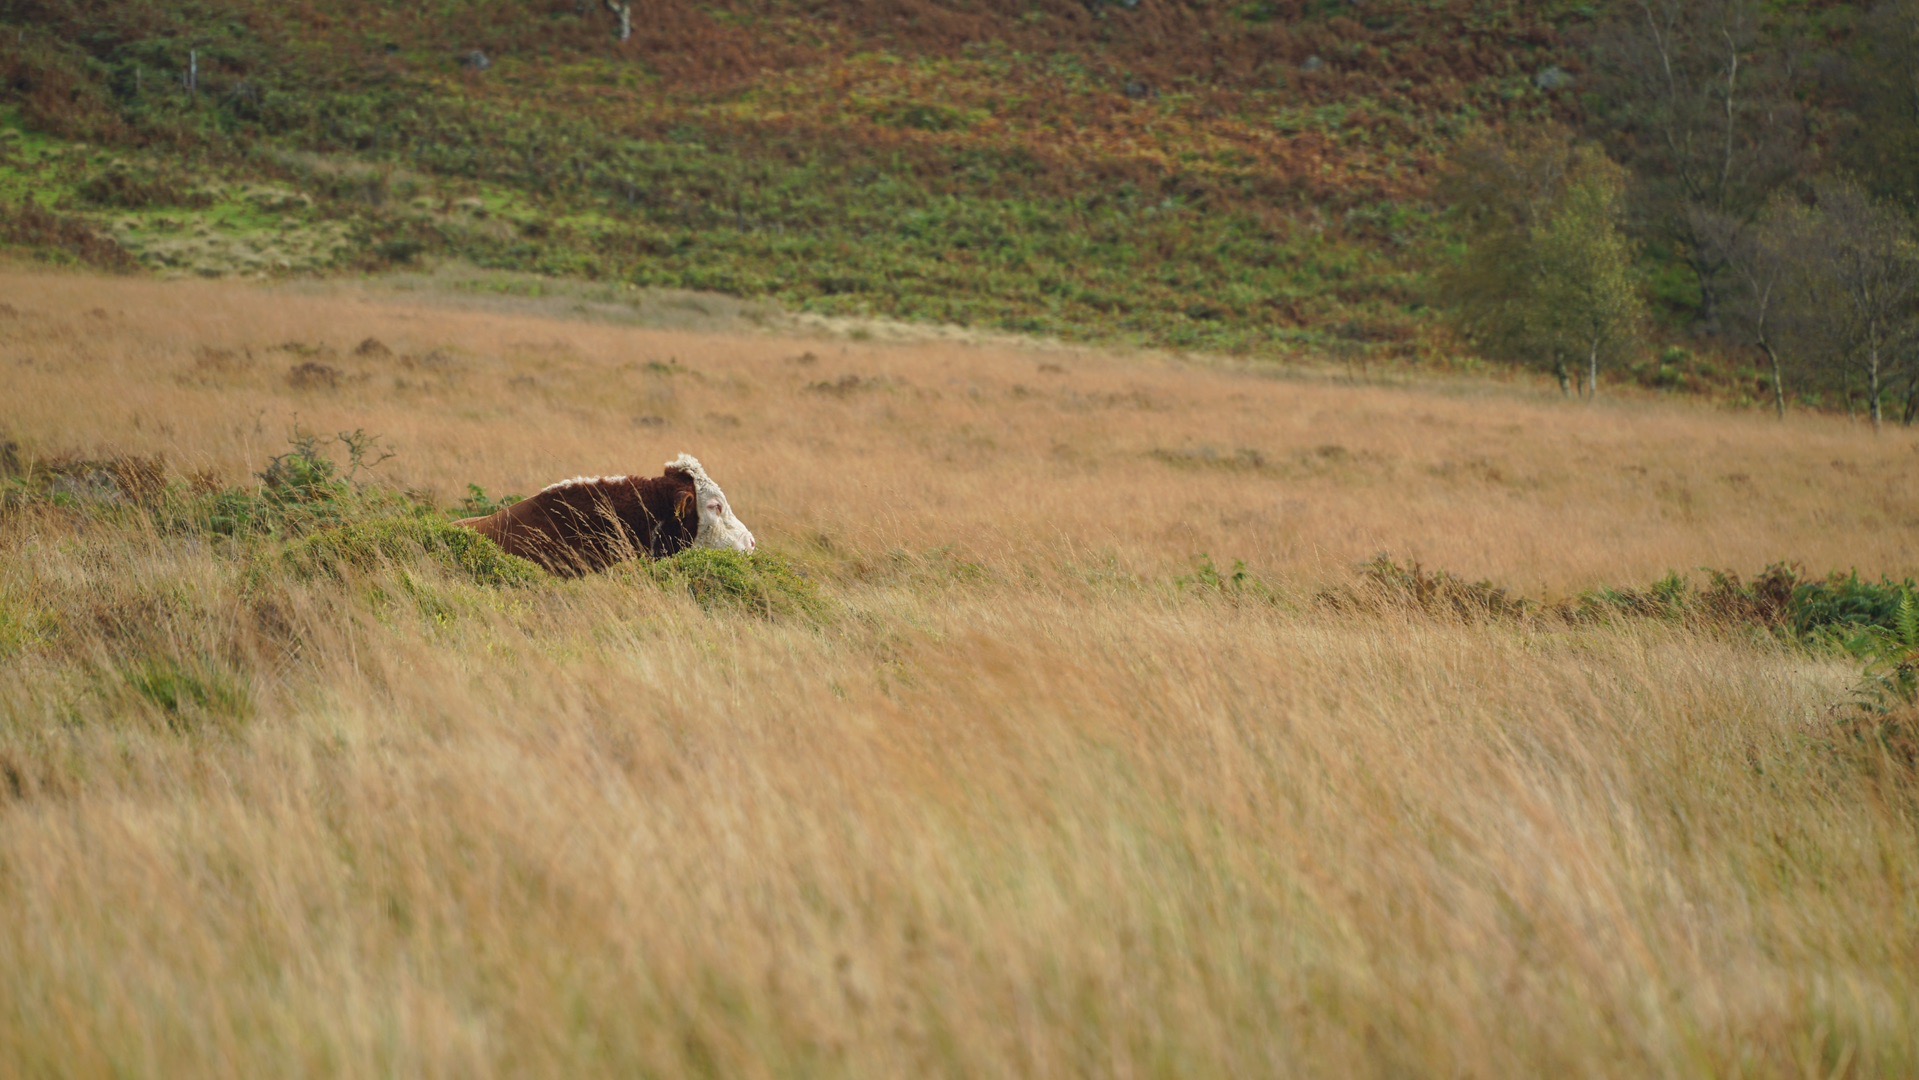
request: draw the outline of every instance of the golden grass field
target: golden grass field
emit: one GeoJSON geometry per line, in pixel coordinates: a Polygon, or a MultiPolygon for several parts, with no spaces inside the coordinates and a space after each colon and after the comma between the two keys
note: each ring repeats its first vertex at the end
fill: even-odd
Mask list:
{"type": "Polygon", "coordinates": [[[0,268],[0,434],[34,455],[163,455],[174,473],[245,485],[294,428],[375,431],[398,453],[374,478],[453,507],[473,482],[497,496],[581,473],[647,472],[682,450],[699,455],[768,551],[816,580],[832,612],[817,620],[712,610],[623,574],[500,590],[397,564],[336,580],[276,578],[271,561],[120,515],[25,507],[0,518],[0,1075],[421,1075],[1910,1075],[1919,1070],[1919,793],[1908,776],[1864,767],[1822,739],[1859,677],[1857,665],[1751,634],[1644,618],[1586,625],[1463,620],[1314,602],[1379,551],[1549,598],[1711,566],[1751,573],[1774,561],[1903,576],[1919,571],[1919,440],[1910,432],[1639,400],[1568,403],[1523,384],[1459,381],[1384,385],[1056,346],[792,336],[717,319],[672,330],[418,291],[133,280],[0,268]],[[208,674],[226,696],[168,712],[123,677],[158,656],[208,674]],[[1198,554],[1245,563],[1270,597],[1180,586],[1198,554]],[[287,371],[309,361],[336,373],[295,389],[287,371]]]}

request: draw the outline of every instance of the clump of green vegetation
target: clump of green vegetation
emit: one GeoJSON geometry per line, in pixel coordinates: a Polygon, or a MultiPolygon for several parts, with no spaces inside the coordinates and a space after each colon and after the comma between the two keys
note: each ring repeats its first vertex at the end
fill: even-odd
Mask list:
{"type": "Polygon", "coordinates": [[[1674,572],[1642,588],[1605,586],[1586,592],[1569,604],[1562,606],[1561,612],[1573,621],[1602,621],[1615,616],[1680,619],[1695,615],[1711,617],[1716,614],[1713,606],[1697,602],[1689,583],[1683,575],[1674,572]]]}
{"type": "Polygon", "coordinates": [[[394,455],[379,445],[379,437],[358,429],[328,439],[297,429],[290,438],[288,451],[273,457],[259,475],[260,486],[253,490],[230,488],[176,498],[162,508],[166,524],[173,528],[225,536],[298,535],[341,525],[358,518],[416,512],[425,508],[397,493],[362,487],[363,475],[394,455]],[[344,470],[327,453],[328,442],[344,450],[346,464],[344,470]]]}
{"type": "MultiPolygon", "coordinates": [[[[346,431],[329,440],[296,429],[287,451],[271,458],[253,489],[218,487],[207,478],[169,479],[163,461],[125,455],[99,460],[70,456],[39,460],[12,443],[0,444],[0,510],[37,503],[94,516],[144,514],[165,533],[224,537],[236,542],[231,550],[249,556],[264,542],[289,541],[279,552],[280,563],[302,576],[337,575],[343,567],[368,567],[380,561],[430,558],[476,583],[495,586],[528,584],[544,577],[531,563],[507,555],[488,539],[449,524],[436,510],[416,497],[363,484],[364,474],[393,455],[365,430],[346,431]],[[328,442],[343,450],[344,467],[328,455],[328,442]]],[[[28,634],[0,610],[0,646],[28,634]]],[[[470,494],[493,505],[476,486],[470,494]]]]}
{"type": "Polygon", "coordinates": [[[1850,644],[1859,638],[1897,634],[1901,609],[1915,593],[1915,582],[1888,578],[1873,582],[1853,572],[1835,573],[1823,578],[1808,578],[1800,567],[1778,562],[1747,581],[1733,572],[1709,570],[1706,585],[1698,588],[1677,571],[1643,588],[1600,588],[1558,606],[1558,613],[1575,622],[1619,616],[1655,617],[1726,626],[1753,626],[1808,645],[1830,645],[1855,651],[1850,644]]]}
{"type": "MultiPolygon", "coordinates": [[[[1881,652],[1873,643],[1897,641],[1919,590],[1912,580],[1867,580],[1852,572],[1809,579],[1801,568],[1788,563],[1772,564],[1749,580],[1732,571],[1708,570],[1706,584],[1698,586],[1677,571],[1643,587],[1600,587],[1565,601],[1546,603],[1517,595],[1491,581],[1469,581],[1443,570],[1429,571],[1415,560],[1402,564],[1382,553],[1358,569],[1365,588],[1322,593],[1321,600],[1335,606],[1391,606],[1475,618],[1554,618],[1571,623],[1586,623],[1624,617],[1665,619],[1706,626],[1752,627],[1810,647],[1833,647],[1863,655],[1881,652]]],[[[1241,567],[1228,580],[1203,557],[1199,575],[1179,582],[1229,583],[1239,580],[1241,567]]]]}
{"type": "Polygon", "coordinates": [[[208,727],[227,728],[244,721],[251,713],[251,700],[245,686],[214,664],[203,660],[184,661],[172,656],[143,657],[123,669],[121,674],[128,688],[137,696],[159,707],[169,730],[185,735],[208,727]]]}
{"type": "Polygon", "coordinates": [[[1222,570],[1208,554],[1202,553],[1194,557],[1193,573],[1175,578],[1175,585],[1183,591],[1217,594],[1238,600],[1246,598],[1273,600],[1276,595],[1271,587],[1252,574],[1243,560],[1235,559],[1230,571],[1222,570]]]}
{"type": "Polygon", "coordinates": [[[794,617],[813,622],[824,622],[831,612],[814,583],[780,557],[762,552],[748,553],[720,550],[692,549],[666,559],[633,563],[631,573],[644,577],[665,591],[686,591],[705,611],[739,610],[770,618],[794,617]]]}
{"type": "Polygon", "coordinates": [[[387,562],[431,560],[481,586],[516,587],[537,584],[547,576],[530,562],[507,554],[485,536],[426,516],[392,517],[348,522],[294,540],[281,553],[282,564],[300,577],[338,576],[347,569],[366,570],[387,562]]]}
{"type": "Polygon", "coordinates": [[[310,503],[334,501],[349,492],[348,484],[339,474],[339,468],[320,451],[320,438],[310,433],[296,431],[291,440],[292,449],[273,457],[260,475],[267,496],[276,503],[310,503]]]}
{"type": "Polygon", "coordinates": [[[516,495],[504,495],[497,498],[490,497],[480,485],[468,483],[467,493],[458,507],[459,512],[464,516],[473,517],[488,516],[521,501],[521,497],[516,495]]]}
{"type": "Polygon", "coordinates": [[[1793,629],[1803,635],[1825,632],[1841,634],[1866,630],[1894,631],[1898,628],[1901,609],[1912,601],[1917,585],[1911,580],[1882,579],[1876,582],[1861,578],[1856,572],[1832,575],[1825,580],[1801,583],[1796,587],[1793,597],[1793,629]]]}
{"type": "Polygon", "coordinates": [[[1900,591],[1896,605],[1885,624],[1875,623],[1856,624],[1849,632],[1828,632],[1834,642],[1866,665],[1860,690],[1861,705],[1869,711],[1887,712],[1901,705],[1911,706],[1919,702],[1919,595],[1909,586],[1900,591]]]}
{"type": "Polygon", "coordinates": [[[166,467],[163,459],[130,455],[93,458],[70,454],[44,460],[22,455],[16,443],[0,444],[0,510],[40,503],[63,508],[117,509],[133,506],[152,508],[165,501],[170,494],[166,480],[166,467]]]}
{"type": "Polygon", "coordinates": [[[1919,594],[1908,588],[1901,593],[1890,627],[1870,625],[1837,639],[1837,643],[1864,666],[1852,708],[1838,711],[1828,743],[1871,775],[1886,777],[1908,786],[1919,774],[1919,594]]]}
{"type": "Polygon", "coordinates": [[[53,614],[37,606],[0,594],[0,660],[51,639],[57,628],[57,620],[53,614]]]}

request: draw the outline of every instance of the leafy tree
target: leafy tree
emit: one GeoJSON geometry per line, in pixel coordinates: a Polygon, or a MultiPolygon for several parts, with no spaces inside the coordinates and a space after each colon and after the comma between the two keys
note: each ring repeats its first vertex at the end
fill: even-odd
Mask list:
{"type": "Polygon", "coordinates": [[[1584,360],[1587,396],[1597,396],[1600,366],[1630,352],[1641,340],[1646,311],[1634,277],[1635,248],[1622,232],[1624,179],[1619,168],[1603,158],[1593,158],[1573,177],[1557,210],[1533,235],[1532,244],[1536,278],[1529,315],[1540,324],[1536,332],[1557,351],[1584,360]]]}
{"type": "Polygon", "coordinates": [[[1571,393],[1571,378],[1566,357],[1537,335],[1538,323],[1527,316],[1533,282],[1531,240],[1564,196],[1568,174],[1577,168],[1573,146],[1565,130],[1547,127],[1518,130],[1503,138],[1487,132],[1461,145],[1442,183],[1441,196],[1461,226],[1465,242],[1464,256],[1439,274],[1440,293],[1459,330],[1488,358],[1521,365],[1543,365],[1557,377],[1563,392],[1571,393]]]}
{"type": "Polygon", "coordinates": [[[1595,147],[1575,144],[1562,129],[1544,128],[1518,132],[1504,140],[1484,136],[1467,144],[1456,159],[1443,191],[1462,226],[1467,244],[1462,258],[1441,274],[1441,290],[1460,330],[1491,358],[1543,367],[1557,378],[1564,393],[1572,394],[1577,374],[1584,374],[1584,392],[1596,395],[1600,366],[1615,361],[1639,342],[1645,307],[1633,280],[1634,248],[1622,231],[1624,172],[1595,147]]]}

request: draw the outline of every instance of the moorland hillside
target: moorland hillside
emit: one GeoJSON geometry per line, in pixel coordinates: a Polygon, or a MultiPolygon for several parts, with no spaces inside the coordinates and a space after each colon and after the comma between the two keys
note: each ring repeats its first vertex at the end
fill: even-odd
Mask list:
{"type": "Polygon", "coordinates": [[[293,4],[214,0],[190,4],[8,1],[0,19],[0,202],[14,218],[2,240],[99,262],[219,276],[381,268],[449,254],[489,267],[771,297],[796,307],[1260,355],[1337,348],[1401,358],[1433,355],[1422,272],[1439,240],[1431,197],[1437,167],[1463,133],[1484,122],[1578,113],[1570,38],[1595,22],[1589,6],[1569,3],[1080,3],[653,3],[636,12],[629,41],[599,3],[293,4]]]}

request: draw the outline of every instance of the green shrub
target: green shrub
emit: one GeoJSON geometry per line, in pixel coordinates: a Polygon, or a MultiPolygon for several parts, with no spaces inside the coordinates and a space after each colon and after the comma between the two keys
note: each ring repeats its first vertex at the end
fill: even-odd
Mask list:
{"type": "MultiPolygon", "coordinates": [[[[1876,732],[1869,741],[1895,741],[1909,766],[1919,761],[1919,724],[1912,709],[1919,704],[1919,588],[1910,580],[1867,581],[1853,571],[1807,582],[1794,564],[1775,563],[1747,582],[1732,572],[1708,571],[1710,583],[1698,589],[1676,571],[1642,589],[1600,588],[1546,608],[1486,581],[1468,582],[1443,571],[1427,572],[1416,562],[1403,566],[1383,554],[1359,568],[1367,587],[1326,592],[1318,600],[1336,608],[1410,608],[1467,618],[1526,618],[1537,614],[1577,624],[1625,617],[1665,619],[1698,626],[1749,627],[1798,646],[1843,652],[1863,668],[1856,693],[1857,732],[1876,732]]],[[[1236,592],[1245,586],[1243,566],[1228,577],[1202,555],[1195,575],[1179,579],[1179,585],[1236,592]]]]}
{"type": "Polygon", "coordinates": [[[431,508],[401,493],[377,489],[360,492],[344,489],[308,499],[292,498],[271,489],[224,489],[204,494],[176,492],[174,497],[155,507],[156,520],[171,531],[234,537],[296,537],[370,518],[431,515],[431,508]]]}
{"type": "Polygon", "coordinates": [[[1861,579],[1856,572],[1831,575],[1823,580],[1805,580],[1801,568],[1778,562],[1748,581],[1733,572],[1708,570],[1708,585],[1698,589],[1676,572],[1642,589],[1601,588],[1584,594],[1568,609],[1569,616],[1589,618],[1615,614],[1688,619],[1730,625],[1750,625],[1781,632],[1808,643],[1845,637],[1862,631],[1895,632],[1902,598],[1913,591],[1914,583],[1886,579],[1876,582],[1861,579]]]}
{"type": "Polygon", "coordinates": [[[480,485],[469,483],[467,487],[467,494],[459,505],[459,511],[463,516],[470,517],[488,516],[521,501],[521,497],[516,495],[504,495],[496,499],[489,496],[480,485]]]}
{"type": "Polygon", "coordinates": [[[215,534],[226,536],[241,535],[253,531],[256,524],[265,520],[257,495],[234,489],[220,491],[182,507],[183,513],[178,515],[177,522],[191,527],[197,526],[215,534]]]}
{"type": "Polygon", "coordinates": [[[1895,631],[1902,601],[1915,592],[1915,582],[1885,579],[1875,582],[1863,579],[1855,572],[1843,575],[1835,574],[1823,581],[1800,583],[1794,591],[1791,622],[1795,632],[1802,636],[1814,635],[1822,631],[1844,632],[1870,628],[1895,631]]]}
{"type": "Polygon", "coordinates": [[[310,433],[296,432],[290,439],[291,449],[272,458],[259,477],[263,485],[263,497],[278,504],[330,502],[350,492],[349,485],[338,474],[338,467],[321,452],[319,439],[310,433]]]}
{"type": "Polygon", "coordinates": [[[666,591],[686,591],[704,610],[737,609],[768,617],[796,617],[815,622],[825,621],[830,611],[815,585],[782,559],[771,554],[695,549],[664,560],[634,562],[635,571],[666,591]]]}
{"type": "Polygon", "coordinates": [[[481,586],[512,587],[535,584],[547,578],[533,563],[505,553],[488,538],[441,520],[415,516],[356,521],[328,528],[291,542],[282,553],[283,564],[300,577],[338,576],[347,569],[368,570],[384,562],[404,562],[429,559],[481,586]]]}
{"type": "Polygon", "coordinates": [[[1919,702],[1919,595],[1908,589],[1899,594],[1888,625],[1867,624],[1854,627],[1835,626],[1823,632],[1822,637],[1861,662],[1864,668],[1858,690],[1859,704],[1868,712],[1885,712],[1902,705],[1909,706],[1919,702]]]}
{"type": "Polygon", "coordinates": [[[302,534],[340,526],[356,519],[424,513],[429,509],[414,499],[392,491],[359,486],[359,475],[393,456],[378,446],[378,438],[361,431],[343,432],[330,441],[296,429],[287,452],[272,457],[258,476],[258,489],[225,489],[204,494],[178,491],[159,508],[164,525],[182,531],[203,531],[225,536],[302,534]],[[348,464],[344,472],[322,449],[327,440],[344,449],[348,464]]]}
{"type": "Polygon", "coordinates": [[[1871,626],[1831,638],[1864,666],[1851,708],[1837,711],[1828,745],[1870,774],[1885,775],[1908,787],[1919,774],[1919,595],[1908,589],[1900,596],[1891,628],[1871,626]]]}

